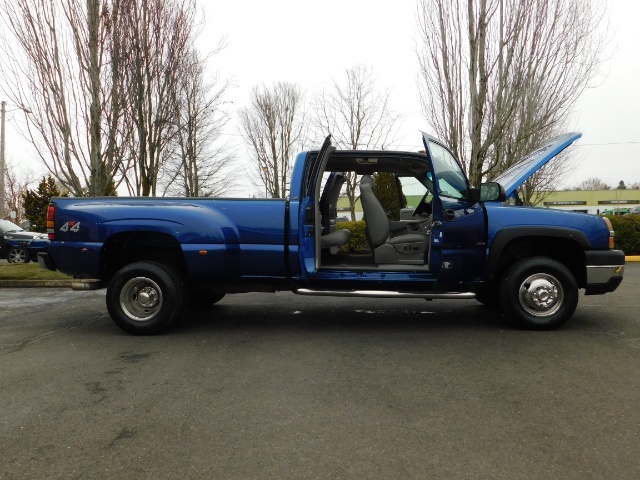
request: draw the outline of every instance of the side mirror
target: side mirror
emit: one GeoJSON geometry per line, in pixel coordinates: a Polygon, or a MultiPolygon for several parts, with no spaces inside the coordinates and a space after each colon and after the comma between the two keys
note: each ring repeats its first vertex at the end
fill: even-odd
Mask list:
{"type": "Polygon", "coordinates": [[[501,201],[506,201],[506,194],[503,186],[498,183],[493,182],[482,183],[480,189],[480,202],[501,201]]]}

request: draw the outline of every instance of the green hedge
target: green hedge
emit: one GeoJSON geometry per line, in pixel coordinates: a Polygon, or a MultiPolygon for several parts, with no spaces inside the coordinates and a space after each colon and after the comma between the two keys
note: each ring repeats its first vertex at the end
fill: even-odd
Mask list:
{"type": "Polygon", "coordinates": [[[338,229],[345,228],[351,231],[351,238],[348,243],[340,248],[340,251],[344,253],[370,253],[370,249],[366,238],[365,229],[365,221],[350,221],[346,222],[340,222],[336,225],[338,229]]]}
{"type": "Polygon", "coordinates": [[[627,255],[640,255],[640,215],[635,215],[631,215],[611,216],[607,216],[611,222],[615,233],[615,248],[623,251],[627,255]]]}

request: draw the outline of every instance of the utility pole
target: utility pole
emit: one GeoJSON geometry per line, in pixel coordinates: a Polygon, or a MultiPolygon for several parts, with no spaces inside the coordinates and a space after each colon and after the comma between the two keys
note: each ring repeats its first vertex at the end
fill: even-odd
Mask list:
{"type": "Polygon", "coordinates": [[[1,110],[0,143],[0,220],[5,219],[5,125],[6,103],[3,99],[1,103],[1,110]]]}

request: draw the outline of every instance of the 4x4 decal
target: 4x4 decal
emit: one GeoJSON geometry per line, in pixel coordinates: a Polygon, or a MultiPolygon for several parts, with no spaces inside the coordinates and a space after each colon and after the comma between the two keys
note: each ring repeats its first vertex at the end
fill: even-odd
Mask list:
{"type": "Polygon", "coordinates": [[[61,227],[60,227],[59,231],[64,232],[70,231],[71,232],[78,232],[80,228],[80,222],[79,222],[69,221],[71,222],[67,222],[61,227]]]}

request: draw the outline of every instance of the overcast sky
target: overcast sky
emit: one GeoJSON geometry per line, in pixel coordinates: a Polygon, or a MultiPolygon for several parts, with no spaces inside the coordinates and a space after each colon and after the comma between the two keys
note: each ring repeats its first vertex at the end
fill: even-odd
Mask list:
{"type": "MultiPolygon", "coordinates": [[[[416,5],[414,0],[383,1],[369,0],[326,0],[322,2],[303,2],[292,0],[271,0],[267,2],[255,1],[233,2],[220,6],[220,2],[205,1],[207,26],[203,44],[212,43],[223,33],[227,35],[228,47],[215,60],[222,74],[233,77],[237,85],[232,94],[233,100],[240,106],[247,104],[249,91],[253,84],[283,80],[298,82],[309,92],[342,75],[345,68],[360,63],[373,66],[381,85],[391,86],[393,107],[406,115],[397,144],[398,149],[413,149],[421,147],[419,130],[429,130],[420,110],[416,85],[417,62],[414,48],[416,37],[416,5]]],[[[590,177],[599,177],[614,187],[622,179],[628,184],[640,181],[640,47],[640,2],[628,0],[611,0],[610,21],[612,35],[611,58],[603,67],[598,86],[585,92],[568,123],[571,130],[583,132],[583,137],[574,148],[580,163],[569,181],[571,186],[590,177]]]]}
{"type": "MultiPolygon", "coordinates": [[[[236,86],[230,90],[230,114],[247,103],[252,85],[283,80],[299,83],[310,93],[335,78],[340,79],[345,69],[359,63],[373,66],[380,85],[392,87],[392,109],[405,115],[402,129],[397,138],[395,148],[414,150],[421,147],[419,130],[428,130],[428,126],[420,111],[416,84],[417,62],[414,50],[416,30],[415,0],[326,0],[322,2],[302,2],[298,0],[248,0],[233,2],[199,0],[205,9],[206,25],[199,44],[204,51],[214,48],[222,34],[227,38],[228,47],[212,60],[222,77],[231,78],[236,86]]],[[[573,149],[578,153],[579,162],[568,187],[590,177],[599,177],[614,187],[622,179],[628,184],[640,181],[640,32],[640,2],[628,0],[610,0],[610,21],[613,38],[611,47],[612,57],[604,65],[599,85],[584,94],[568,124],[571,130],[582,131],[583,137],[573,149]]],[[[24,158],[24,146],[16,140],[11,126],[7,124],[7,158],[36,172],[44,172],[36,160],[24,158]]],[[[241,160],[245,155],[243,147],[238,147],[238,156],[241,160]]]]}

